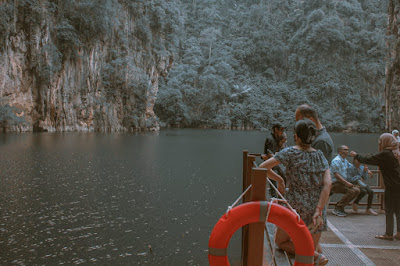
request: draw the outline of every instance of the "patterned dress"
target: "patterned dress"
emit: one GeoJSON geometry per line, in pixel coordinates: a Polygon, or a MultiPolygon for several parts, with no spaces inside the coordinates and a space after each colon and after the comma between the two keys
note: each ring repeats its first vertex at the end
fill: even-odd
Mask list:
{"type": "MultiPolygon", "coordinates": [[[[306,225],[312,224],[312,216],[314,215],[323,187],[323,179],[324,171],[329,168],[328,162],[320,150],[312,151],[306,151],[297,149],[293,147],[288,147],[275,154],[274,158],[276,159],[286,167],[286,185],[288,190],[284,196],[292,207],[297,211],[306,225]]],[[[323,228],[318,231],[319,232],[327,230],[326,215],[326,210],[324,206],[322,213],[324,223],[323,228]]]]}

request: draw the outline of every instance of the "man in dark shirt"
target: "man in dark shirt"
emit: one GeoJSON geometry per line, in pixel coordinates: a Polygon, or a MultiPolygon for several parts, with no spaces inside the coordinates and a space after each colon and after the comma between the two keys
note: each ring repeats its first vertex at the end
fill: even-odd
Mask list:
{"type": "MultiPolygon", "coordinates": [[[[271,135],[266,138],[264,145],[264,154],[267,155],[271,153],[271,152],[274,154],[279,151],[280,146],[280,142],[285,129],[281,124],[278,123],[273,125],[271,135]]],[[[264,159],[268,159],[267,157],[264,159]]]]}
{"type": "MultiPolygon", "coordinates": [[[[275,123],[272,128],[271,135],[266,138],[264,145],[264,154],[261,156],[263,160],[266,160],[270,158],[277,152],[281,149],[282,144],[281,141],[283,138],[285,127],[278,123],[275,123]]],[[[284,176],[284,169],[282,166],[278,167],[278,166],[273,168],[274,171],[285,179],[284,176]]],[[[270,193],[271,197],[277,197],[276,191],[272,188],[270,188],[270,193]]],[[[271,181],[276,187],[276,181],[271,180],[271,181]]]]}
{"type": "Polygon", "coordinates": [[[322,151],[329,164],[331,163],[333,154],[334,146],[333,142],[329,134],[326,129],[321,123],[319,119],[318,115],[315,109],[310,106],[306,104],[298,106],[295,113],[295,117],[296,121],[300,120],[304,118],[308,118],[316,124],[317,130],[317,135],[315,139],[312,143],[311,146],[316,149],[322,151]]]}

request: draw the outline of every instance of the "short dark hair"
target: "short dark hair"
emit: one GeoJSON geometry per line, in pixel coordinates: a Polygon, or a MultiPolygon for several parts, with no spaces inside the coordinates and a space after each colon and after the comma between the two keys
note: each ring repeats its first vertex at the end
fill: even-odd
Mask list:
{"type": "Polygon", "coordinates": [[[305,104],[298,106],[298,108],[297,109],[301,115],[306,118],[313,118],[317,121],[319,121],[319,118],[317,113],[315,109],[312,107],[306,104],[305,104]]]}
{"type": "Polygon", "coordinates": [[[338,145],[337,151],[338,153],[341,152],[346,145],[340,145],[339,147],[338,145]]]}
{"type": "Polygon", "coordinates": [[[275,123],[272,127],[272,131],[276,130],[274,129],[276,128],[277,129],[286,128],[279,123],[275,123]]]}

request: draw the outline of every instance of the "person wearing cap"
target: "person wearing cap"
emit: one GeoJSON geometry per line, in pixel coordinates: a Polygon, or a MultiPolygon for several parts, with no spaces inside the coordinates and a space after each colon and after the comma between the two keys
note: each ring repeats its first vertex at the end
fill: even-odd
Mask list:
{"type": "MultiPolygon", "coordinates": [[[[260,155],[263,160],[266,160],[270,158],[277,152],[281,150],[283,136],[285,128],[285,127],[278,123],[277,123],[272,126],[272,129],[270,135],[266,137],[264,145],[264,154],[260,155]]],[[[284,178],[284,172],[285,170],[283,166],[277,166],[279,167],[275,167],[272,169],[284,178]]],[[[270,193],[271,197],[277,197],[277,195],[274,189],[270,187],[270,193]]],[[[272,182],[275,186],[277,185],[275,181],[271,180],[272,182]]]]}
{"type": "Polygon", "coordinates": [[[399,137],[400,134],[398,130],[393,130],[392,133],[392,135],[396,138],[399,143],[400,141],[400,135],[399,137]]]}

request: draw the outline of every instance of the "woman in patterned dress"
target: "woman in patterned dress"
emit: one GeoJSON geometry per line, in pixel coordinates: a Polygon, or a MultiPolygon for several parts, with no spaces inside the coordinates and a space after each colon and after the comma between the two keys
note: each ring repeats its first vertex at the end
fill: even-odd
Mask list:
{"type": "MultiPolygon", "coordinates": [[[[288,147],[280,151],[271,158],[264,162],[259,166],[268,169],[267,173],[268,177],[278,182],[278,190],[283,193],[287,185],[288,190],[285,195],[285,197],[289,203],[298,213],[305,224],[309,226],[314,243],[315,249],[315,259],[317,265],[324,265],[329,261],[322,253],[319,243],[322,231],[326,231],[326,211],[325,206],[328,200],[331,186],[331,178],[329,169],[329,165],[322,152],[311,147],[311,143],[315,139],[316,133],[316,126],[310,119],[303,119],[296,122],[294,138],[296,146],[288,147]],[[270,169],[282,163],[286,168],[286,184],[282,178],[270,169]]],[[[287,233],[280,228],[278,228],[275,241],[279,248],[290,254],[295,254],[294,244],[287,233]]]]}

